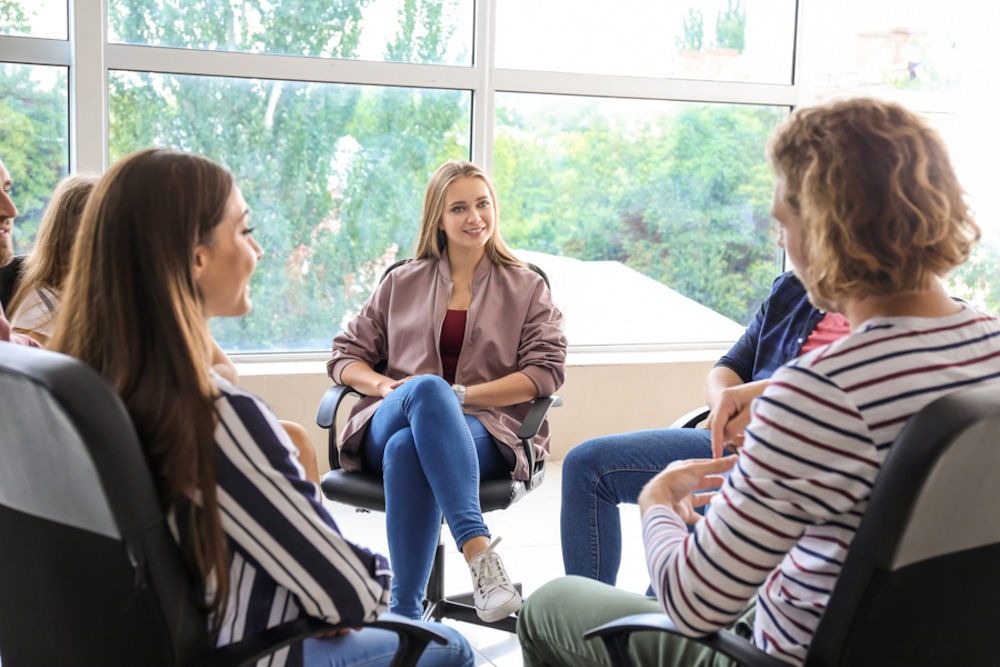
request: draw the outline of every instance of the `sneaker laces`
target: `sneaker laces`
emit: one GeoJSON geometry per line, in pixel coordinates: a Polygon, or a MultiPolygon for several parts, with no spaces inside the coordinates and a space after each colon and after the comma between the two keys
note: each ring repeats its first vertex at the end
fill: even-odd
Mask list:
{"type": "Polygon", "coordinates": [[[495,553],[494,548],[502,539],[497,536],[486,549],[474,558],[477,584],[482,595],[501,587],[511,586],[500,560],[499,555],[495,553]]]}

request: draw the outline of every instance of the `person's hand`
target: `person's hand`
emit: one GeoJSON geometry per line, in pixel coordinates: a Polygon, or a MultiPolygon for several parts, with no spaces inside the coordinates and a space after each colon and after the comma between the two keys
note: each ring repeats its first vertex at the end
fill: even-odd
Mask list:
{"type": "Polygon", "coordinates": [[[720,392],[717,405],[710,406],[710,415],[707,421],[707,426],[711,432],[711,445],[713,458],[719,458],[726,446],[735,451],[743,445],[745,428],[750,423],[750,403],[765,390],[768,383],[767,379],[726,388],[720,392]]]}
{"type": "Polygon", "coordinates": [[[672,463],[648,482],[639,494],[638,501],[641,513],[655,505],[664,505],[670,507],[688,524],[695,524],[702,517],[694,509],[710,502],[716,491],[697,493],[694,492],[721,487],[725,479],[722,474],[733,467],[737,459],[737,455],[732,455],[722,458],[680,460],[672,463]]]}
{"type": "Polygon", "coordinates": [[[378,383],[377,387],[382,398],[386,398],[391,392],[409,380],[413,378],[413,376],[408,376],[398,380],[387,379],[378,383]]]}

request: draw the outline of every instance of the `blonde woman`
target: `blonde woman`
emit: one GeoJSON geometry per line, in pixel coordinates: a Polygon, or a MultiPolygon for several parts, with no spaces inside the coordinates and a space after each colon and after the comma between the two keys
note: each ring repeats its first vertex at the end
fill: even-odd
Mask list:
{"type": "MultiPolygon", "coordinates": [[[[494,548],[479,505],[479,480],[528,476],[526,459],[515,434],[533,399],[553,393],[563,382],[566,345],[561,316],[543,279],[512,254],[500,235],[497,197],[486,174],[470,162],[449,161],[436,170],[426,188],[420,234],[414,259],[388,274],[357,316],[334,341],[328,372],[335,382],[350,385],[367,395],[354,406],[342,436],[341,465],[347,470],[361,468],[381,474],[385,485],[388,542],[393,571],[392,612],[419,619],[438,539],[442,513],[471,570],[477,616],[493,623],[520,609],[521,600],[494,548]]],[[[536,445],[539,457],[546,455],[549,435],[545,426],[536,445]]]]}

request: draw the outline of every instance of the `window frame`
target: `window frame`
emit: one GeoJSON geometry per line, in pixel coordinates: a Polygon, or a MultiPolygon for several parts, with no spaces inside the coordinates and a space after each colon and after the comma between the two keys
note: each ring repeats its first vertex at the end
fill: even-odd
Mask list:
{"type": "MultiPolygon", "coordinates": [[[[68,0],[69,40],[25,37],[0,36],[0,61],[37,65],[55,65],[69,67],[69,170],[102,174],[108,166],[109,102],[109,74],[112,70],[314,82],[460,90],[472,92],[471,160],[490,172],[493,166],[493,128],[496,93],[530,93],[643,100],[688,101],[711,103],[768,105],[796,107],[806,95],[799,85],[797,53],[802,22],[800,2],[795,3],[793,71],[788,84],[736,82],[588,74],[496,68],[495,64],[496,0],[474,0],[472,66],[414,64],[251,53],[211,51],[109,43],[107,37],[108,0],[68,0]]],[[[246,354],[247,359],[260,357],[298,359],[318,353],[289,352],[246,354]]],[[[699,349],[703,345],[694,340],[683,349],[699,349]]],[[[605,352],[615,352],[615,344],[600,348],[605,352]]]]}

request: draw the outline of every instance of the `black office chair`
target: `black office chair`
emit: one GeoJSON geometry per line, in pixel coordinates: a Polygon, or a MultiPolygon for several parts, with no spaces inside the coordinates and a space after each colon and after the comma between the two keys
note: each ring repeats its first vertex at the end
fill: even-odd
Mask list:
{"type": "MultiPolygon", "coordinates": [[[[151,474],[123,403],[104,378],[83,363],[62,354],[0,342],[0,574],[0,658],[4,667],[55,665],[241,665],[267,655],[295,641],[331,627],[314,618],[300,618],[220,649],[212,646],[203,603],[161,512],[151,474]]],[[[379,622],[372,624],[403,632],[395,664],[414,665],[429,640],[444,642],[445,637],[413,623],[379,622]]]]}
{"type": "MultiPolygon", "coordinates": [[[[316,420],[319,426],[329,430],[328,445],[328,458],[331,469],[321,480],[322,491],[328,499],[351,505],[362,511],[385,511],[385,498],[382,477],[361,471],[347,472],[340,467],[336,416],[341,402],[350,394],[361,398],[361,393],[348,386],[334,385],[326,391],[319,407],[316,420]]],[[[544,460],[537,458],[532,442],[542,426],[549,408],[561,405],[562,401],[558,396],[548,396],[535,399],[517,434],[526,455],[530,472],[529,479],[525,481],[511,479],[483,480],[480,486],[480,503],[482,512],[505,509],[542,483],[545,471],[544,460]]],[[[516,616],[512,615],[495,623],[485,623],[476,614],[472,592],[453,596],[444,596],[444,543],[439,539],[428,585],[423,616],[425,620],[440,620],[448,618],[504,630],[512,633],[516,632],[516,616]]],[[[393,270],[408,260],[402,260],[389,267],[384,273],[381,280],[393,270]]],[[[547,283],[549,279],[540,268],[530,265],[547,283]]],[[[515,584],[520,592],[520,584],[515,584]]]]}
{"type": "MultiPolygon", "coordinates": [[[[989,666],[1000,664],[1000,654],[993,636],[1000,614],[1000,515],[997,511],[996,480],[1000,478],[1000,384],[987,384],[964,389],[930,403],[910,419],[895,441],[872,490],[867,509],[809,649],[805,664],[811,666],[989,666]]],[[[585,636],[602,638],[616,666],[632,664],[626,648],[631,633],[648,630],[677,632],[664,614],[643,614],[622,618],[589,631],[585,636]]],[[[719,632],[699,640],[749,667],[787,665],[731,633],[719,632]]]]}

